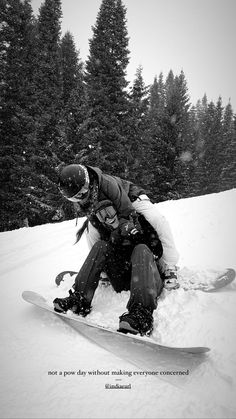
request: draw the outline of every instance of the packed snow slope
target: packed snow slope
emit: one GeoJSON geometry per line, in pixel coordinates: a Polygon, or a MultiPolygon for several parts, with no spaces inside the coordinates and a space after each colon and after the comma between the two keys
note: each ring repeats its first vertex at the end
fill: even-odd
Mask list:
{"type": "MultiPolygon", "coordinates": [[[[154,339],[160,343],[175,346],[209,346],[211,351],[194,370],[191,363],[186,368],[186,380],[172,374],[162,376],[147,374],[146,366],[138,366],[111,353],[85,338],[54,314],[39,309],[23,301],[21,295],[24,290],[32,290],[40,293],[48,299],[49,303],[58,295],[65,296],[73,281],[69,276],[58,289],[54,282],[55,276],[62,270],[78,270],[89,252],[84,238],[74,246],[75,234],[83,220],[76,225],[75,220],[0,233],[1,277],[1,331],[0,360],[1,364],[0,385],[0,418],[203,418],[236,418],[236,329],[235,325],[236,311],[236,281],[219,292],[209,294],[194,290],[186,291],[181,288],[175,291],[162,293],[155,315],[154,339]],[[125,385],[129,388],[105,389],[106,384],[120,386],[125,385]]],[[[159,209],[169,221],[180,254],[179,267],[180,278],[193,281],[211,281],[215,275],[228,267],[236,269],[236,189],[220,193],[158,204],[159,209]]],[[[119,317],[126,309],[128,292],[117,294],[110,288],[98,287],[89,319],[116,329],[119,317]]],[[[165,365],[166,371],[178,371],[179,367],[173,358],[170,365],[165,365]]],[[[152,371],[158,371],[162,361],[161,357],[154,367],[152,371]]]]}

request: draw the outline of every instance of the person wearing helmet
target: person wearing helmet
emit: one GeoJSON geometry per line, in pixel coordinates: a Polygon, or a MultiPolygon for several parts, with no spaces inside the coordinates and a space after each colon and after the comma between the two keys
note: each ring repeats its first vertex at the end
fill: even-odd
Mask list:
{"type": "MultiPolygon", "coordinates": [[[[104,271],[108,274],[110,282],[116,292],[120,292],[124,290],[130,290],[130,296],[127,305],[128,312],[122,314],[119,319],[119,332],[145,335],[149,335],[153,328],[153,312],[157,307],[157,301],[163,289],[163,283],[158,270],[156,262],[162,256],[163,248],[155,230],[141,214],[136,218],[133,230],[128,231],[125,224],[120,224],[118,219],[116,210],[109,199],[98,203],[90,220],[94,227],[98,230],[100,239],[95,243],[75,279],[73,290],[69,290],[69,296],[64,298],[56,298],[53,302],[55,311],[64,313],[71,309],[76,314],[84,316],[90,313],[92,300],[100,279],[101,272],[104,271]]],[[[78,233],[78,240],[87,225],[88,219],[78,233]]]]}
{"type": "MultiPolygon", "coordinates": [[[[160,261],[160,270],[163,277],[168,285],[169,289],[175,289],[179,287],[176,266],[179,256],[169,224],[164,216],[160,213],[155,204],[151,202],[144,189],[127,180],[114,176],[103,173],[99,168],[77,164],[70,164],[62,168],[59,177],[59,190],[66,199],[74,203],[78,217],[88,216],[88,220],[94,212],[94,209],[98,202],[109,199],[112,203],[117,212],[119,223],[126,224],[126,228],[130,231],[134,228],[134,220],[136,213],[142,214],[146,219],[155,229],[162,243],[163,249],[163,255],[160,261]]],[[[91,246],[97,241],[97,232],[90,223],[89,230],[88,241],[91,246]]]]}
{"type": "MultiPolygon", "coordinates": [[[[117,177],[105,174],[98,168],[76,164],[72,164],[62,168],[59,177],[59,190],[66,199],[76,204],[76,208],[78,216],[88,216],[92,214],[94,210],[94,205],[105,199],[110,199],[121,217],[129,219],[129,216],[135,211],[128,195],[131,188],[131,182],[123,180],[117,177]]],[[[141,194],[143,190],[137,187],[134,193],[141,194]]]]}

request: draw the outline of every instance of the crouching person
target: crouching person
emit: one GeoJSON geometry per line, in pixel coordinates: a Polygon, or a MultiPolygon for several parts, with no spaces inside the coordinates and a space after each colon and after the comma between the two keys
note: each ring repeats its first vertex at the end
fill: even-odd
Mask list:
{"type": "Polygon", "coordinates": [[[169,290],[173,290],[179,287],[177,271],[177,266],[179,256],[170,226],[166,218],[158,210],[156,204],[152,203],[143,188],[127,180],[122,179],[116,176],[112,176],[104,173],[98,168],[76,164],[71,164],[60,169],[59,186],[60,191],[65,198],[73,203],[77,211],[77,216],[82,217],[86,216],[90,219],[91,214],[93,213],[97,203],[101,202],[105,199],[109,199],[116,210],[119,220],[122,218],[128,219],[132,214],[134,210],[145,217],[147,221],[151,224],[156,231],[163,246],[163,255],[159,262],[159,267],[162,278],[165,283],[165,288],[169,290]]]}
{"type": "MultiPolygon", "coordinates": [[[[153,328],[153,312],[157,307],[157,302],[163,288],[163,283],[157,267],[157,262],[162,255],[163,248],[155,230],[142,215],[137,215],[136,220],[131,222],[124,220],[118,220],[116,212],[110,201],[103,201],[98,204],[94,215],[90,217],[90,222],[99,233],[100,239],[95,243],[76,277],[73,289],[69,292],[69,296],[64,298],[55,298],[54,303],[54,310],[60,312],[66,312],[70,310],[79,315],[86,316],[91,310],[92,301],[99,282],[101,273],[106,272],[110,282],[116,292],[131,290],[127,306],[127,312],[121,315],[119,321],[119,332],[145,335],[149,335],[153,328]]],[[[84,228],[88,225],[86,221],[84,228]]]]}

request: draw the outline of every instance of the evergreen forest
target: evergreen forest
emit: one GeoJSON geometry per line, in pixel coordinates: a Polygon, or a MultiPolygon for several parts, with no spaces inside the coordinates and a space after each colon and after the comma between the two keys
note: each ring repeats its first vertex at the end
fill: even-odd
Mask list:
{"type": "MultiPolygon", "coordinates": [[[[62,15],[61,0],[43,0],[38,15],[34,16],[30,0],[0,0],[0,201],[0,231],[12,230],[21,227],[57,222],[74,218],[76,214],[74,206],[64,199],[58,191],[58,172],[62,164],[79,163],[98,167],[107,173],[125,178],[142,186],[153,202],[190,197],[223,191],[236,187],[236,118],[230,102],[224,107],[220,96],[217,103],[209,102],[206,93],[195,105],[190,102],[186,76],[182,70],[180,74],[174,74],[171,68],[166,78],[162,73],[155,75],[152,85],[145,85],[142,66],[138,67],[132,85],[126,80],[126,72],[130,57],[126,10],[121,0],[102,0],[92,32],[92,38],[88,40],[89,54],[86,62],[82,62],[72,35],[69,31],[62,35],[61,25],[62,15]]],[[[154,76],[157,70],[153,69],[154,76]]]]}

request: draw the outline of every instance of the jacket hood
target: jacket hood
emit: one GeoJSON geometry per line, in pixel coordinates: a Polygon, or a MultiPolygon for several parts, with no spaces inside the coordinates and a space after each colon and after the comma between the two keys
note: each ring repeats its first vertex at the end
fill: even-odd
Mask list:
{"type": "Polygon", "coordinates": [[[87,165],[85,166],[89,172],[93,172],[97,175],[99,184],[99,186],[101,182],[102,170],[97,167],[87,166],[87,165]]]}

